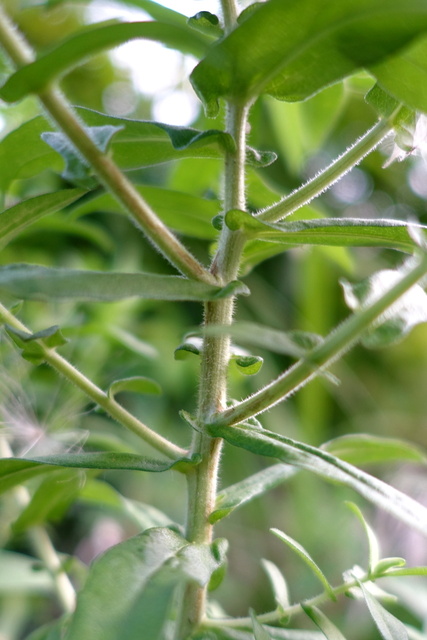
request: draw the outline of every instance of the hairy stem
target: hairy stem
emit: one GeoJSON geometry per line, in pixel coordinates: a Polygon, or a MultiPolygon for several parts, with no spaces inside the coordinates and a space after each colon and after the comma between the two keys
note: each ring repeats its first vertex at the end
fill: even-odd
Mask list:
{"type": "Polygon", "coordinates": [[[289,215],[308,203],[329,188],[362,160],[367,155],[377,147],[393,130],[393,125],[387,120],[381,120],[328,166],[307,182],[277,203],[268,207],[256,216],[260,219],[267,222],[275,222],[289,215]]]}
{"type": "Polygon", "coordinates": [[[371,305],[352,315],[336,329],[319,345],[313,349],[302,359],[271,383],[245,400],[215,416],[211,424],[226,425],[235,425],[263,412],[275,405],[319,374],[355,344],[365,330],[427,273],[427,254],[423,254],[420,260],[392,287],[371,305]]]}
{"type": "MultiPolygon", "coordinates": [[[[43,351],[43,355],[47,363],[59,373],[79,388],[92,400],[100,406],[113,418],[133,432],[148,444],[171,459],[179,458],[187,454],[186,450],[180,448],[151,429],[129,412],[79,371],[70,363],[53,349],[45,345],[42,339],[36,340],[43,351]]],[[[0,321],[27,333],[31,333],[27,327],[21,322],[0,303],[0,321]]]]}
{"type": "MultiPolygon", "coordinates": [[[[146,235],[167,259],[183,274],[193,279],[213,284],[216,280],[197,260],[162,222],[109,156],[100,150],[92,140],[66,100],[58,90],[49,86],[38,96],[47,112],[93,169],[102,183],[115,197],[128,213],[136,219],[146,235]]],[[[0,8],[0,42],[14,63],[20,67],[32,61],[34,56],[26,44],[0,8]]]]}

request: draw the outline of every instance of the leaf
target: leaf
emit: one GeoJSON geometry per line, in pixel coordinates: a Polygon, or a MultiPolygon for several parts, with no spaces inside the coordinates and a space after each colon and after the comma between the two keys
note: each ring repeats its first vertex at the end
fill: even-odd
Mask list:
{"type": "Polygon", "coordinates": [[[79,471],[62,470],[49,475],[40,485],[36,490],[29,503],[21,513],[17,520],[13,523],[13,531],[19,534],[34,526],[60,519],[69,507],[76,499],[85,477],[79,471]]]}
{"type": "MultiPolygon", "coordinates": [[[[62,177],[66,180],[90,189],[97,184],[90,176],[92,170],[87,162],[74,147],[65,134],[58,132],[44,132],[41,136],[42,140],[63,157],[65,164],[65,168],[62,173],[62,177]]],[[[85,131],[89,137],[101,151],[105,153],[113,136],[123,128],[119,126],[105,125],[103,126],[86,127],[85,131]]]]}
{"type": "MultiPolygon", "coordinates": [[[[174,126],[155,122],[113,117],[99,112],[81,107],[77,107],[76,112],[86,127],[98,127],[111,126],[120,128],[112,138],[110,152],[114,160],[121,169],[127,170],[150,166],[183,158],[222,158],[226,150],[233,150],[236,146],[230,134],[215,129],[202,131],[193,128],[174,126]]],[[[53,127],[44,116],[36,116],[7,135],[0,143],[0,164],[3,170],[0,175],[0,188],[5,191],[12,180],[32,177],[46,170],[61,171],[63,166],[60,156],[42,141],[41,134],[52,131],[53,127]]]]}
{"type": "MultiPolygon", "coordinates": [[[[223,627],[221,628],[213,627],[209,629],[209,637],[206,630],[202,630],[201,632],[194,635],[194,640],[221,640],[254,640],[254,635],[252,631],[250,632],[240,630],[229,627],[223,627]]],[[[272,640],[324,640],[324,635],[318,631],[295,629],[286,629],[264,625],[264,629],[269,633],[272,640]]]]}
{"type": "Polygon", "coordinates": [[[320,568],[305,549],[296,541],[281,531],[275,528],[269,530],[277,537],[294,551],[305,563],[311,570],[321,583],[331,599],[335,601],[336,597],[334,593],[333,588],[320,568]]]}
{"type": "Polygon", "coordinates": [[[216,437],[221,437],[231,444],[260,455],[277,458],[283,462],[294,465],[298,468],[306,469],[330,481],[345,485],[353,489],[363,497],[374,504],[388,511],[396,517],[423,534],[427,536],[427,509],[422,505],[411,498],[382,481],[322,450],[269,431],[256,429],[248,427],[208,425],[209,432],[216,437]]]}
{"type": "Polygon", "coordinates": [[[246,286],[236,281],[222,288],[177,276],[167,276],[145,273],[122,273],[76,270],[18,263],[0,267],[0,290],[21,299],[46,301],[51,300],[89,300],[101,302],[109,302],[133,297],[162,300],[202,300],[217,299],[247,292],[246,286]]]}
{"type": "Polygon", "coordinates": [[[25,482],[41,474],[52,473],[63,467],[85,469],[120,469],[153,472],[162,472],[171,469],[185,461],[191,464],[191,460],[161,461],[134,454],[120,453],[86,453],[78,453],[60,454],[31,458],[8,458],[0,459],[0,493],[25,482]]]}
{"type": "Polygon", "coordinates": [[[3,595],[8,595],[24,593],[33,594],[52,594],[54,590],[53,578],[46,569],[36,566],[37,561],[33,558],[23,554],[2,549],[0,552],[0,593],[3,595]]]}
{"type": "Polygon", "coordinates": [[[100,52],[117,46],[132,39],[142,38],[157,41],[186,53],[190,53],[198,57],[204,55],[206,48],[205,40],[199,36],[197,32],[190,29],[158,22],[134,22],[132,23],[120,23],[95,26],[81,30],[40,56],[33,62],[22,67],[9,78],[0,90],[0,98],[7,102],[16,102],[31,93],[38,93],[44,90],[47,85],[85,61],[90,57],[100,52]]]}
{"type": "MultiPolygon", "coordinates": [[[[382,315],[378,319],[370,330],[363,336],[362,343],[366,346],[372,348],[385,347],[400,341],[418,324],[427,322],[427,295],[418,283],[408,291],[382,315]]],[[[388,269],[377,272],[362,282],[353,285],[343,279],[341,283],[343,287],[345,300],[348,307],[353,310],[359,310],[373,303],[386,291],[399,281],[406,269],[405,264],[401,269],[388,269]]]]}
{"type": "Polygon", "coordinates": [[[176,587],[191,580],[203,587],[219,564],[210,546],[190,544],[176,532],[166,528],[158,528],[149,530],[111,548],[94,563],[84,586],[78,597],[76,610],[64,640],[78,640],[89,637],[93,640],[116,640],[119,635],[127,640],[141,640],[141,628],[150,640],[163,640],[164,626],[168,618],[172,598],[176,587]],[[102,607],[98,606],[102,597],[102,607]]]}
{"type": "MultiPolygon", "coordinates": [[[[212,224],[212,220],[219,211],[220,205],[219,200],[210,200],[185,193],[152,186],[146,186],[134,185],[137,190],[165,224],[172,229],[188,236],[211,240],[217,238],[217,233],[212,224]]],[[[110,194],[105,193],[78,203],[73,209],[73,216],[80,216],[98,211],[106,212],[123,213],[123,209],[110,194]]]]}
{"type": "Polygon", "coordinates": [[[263,358],[258,356],[246,355],[236,355],[232,356],[232,360],[236,365],[238,369],[242,374],[247,375],[256,375],[262,367],[263,362],[263,358]]]}
{"type": "Polygon", "coordinates": [[[123,391],[140,393],[143,394],[149,394],[160,395],[162,392],[161,386],[155,381],[149,378],[141,376],[136,376],[127,378],[116,380],[110,385],[107,392],[109,397],[112,398],[118,393],[123,391]]]}
{"type": "Polygon", "coordinates": [[[198,13],[191,17],[187,19],[187,24],[191,27],[207,35],[217,38],[223,36],[223,29],[221,28],[219,20],[217,16],[207,11],[199,11],[198,13]]]}
{"type": "Polygon", "coordinates": [[[255,615],[251,609],[250,614],[252,623],[252,627],[254,634],[254,640],[273,640],[264,626],[260,624],[255,615]]]}
{"type": "Polygon", "coordinates": [[[384,640],[409,640],[409,636],[406,628],[404,624],[384,608],[369,592],[363,584],[359,580],[359,584],[370,613],[381,635],[384,640]]]}
{"type": "Polygon", "coordinates": [[[380,559],[380,549],[377,537],[372,529],[365,519],[361,510],[355,503],[350,502],[346,502],[347,505],[357,517],[363,526],[368,541],[369,557],[369,574],[372,575],[375,571],[380,559]]]}
{"type": "Polygon", "coordinates": [[[396,461],[408,461],[426,463],[426,456],[421,449],[414,445],[398,439],[390,438],[383,438],[366,434],[357,434],[353,435],[347,435],[336,438],[322,445],[322,448],[337,457],[354,465],[396,461]]]}
{"type": "MultiPolygon", "coordinates": [[[[353,246],[380,247],[396,249],[408,253],[413,253],[416,246],[408,230],[408,226],[412,227],[412,223],[390,219],[383,219],[333,218],[295,221],[273,224],[263,222],[247,213],[236,210],[230,210],[225,217],[225,222],[231,230],[243,229],[249,238],[257,238],[287,245],[291,248],[302,245],[317,245],[349,247],[353,246]]],[[[427,230],[425,225],[414,225],[416,229],[427,230]]]]}
{"type": "Polygon", "coordinates": [[[284,577],[282,573],[276,565],[270,561],[262,558],[262,565],[268,576],[272,588],[276,603],[280,609],[285,609],[290,605],[287,585],[284,577]]]}
{"type": "Polygon", "coordinates": [[[284,482],[294,475],[297,471],[291,466],[282,464],[278,464],[269,467],[257,473],[252,475],[237,483],[226,488],[219,493],[216,500],[215,509],[209,516],[209,520],[212,524],[229,515],[236,509],[284,482]]]}
{"type": "Polygon", "coordinates": [[[382,88],[389,92],[395,98],[399,101],[416,110],[427,112],[427,91],[426,87],[427,73],[427,37],[424,35],[402,51],[399,51],[397,55],[392,56],[381,62],[371,67],[371,71],[375,76],[382,88]]]}
{"type": "Polygon", "coordinates": [[[22,231],[38,220],[47,215],[58,211],[79,199],[86,192],[82,189],[65,189],[54,192],[30,198],[3,211],[0,215],[0,246],[3,247],[22,231]]]}
{"type": "Polygon", "coordinates": [[[301,606],[303,610],[319,628],[323,633],[327,640],[346,640],[342,633],[338,629],[321,610],[316,607],[307,605],[301,602],[301,606]]]}
{"type": "Polygon", "coordinates": [[[242,24],[221,41],[213,45],[206,56],[193,71],[191,78],[194,88],[203,101],[208,115],[215,116],[218,111],[218,100],[221,96],[248,102],[265,91],[280,99],[291,101],[303,100],[361,68],[375,65],[407,44],[427,28],[427,10],[422,0],[410,0],[403,5],[399,0],[348,0],[344,4],[326,0],[320,8],[317,0],[304,0],[300,2],[285,3],[281,0],[269,0],[248,16],[242,24]]]}

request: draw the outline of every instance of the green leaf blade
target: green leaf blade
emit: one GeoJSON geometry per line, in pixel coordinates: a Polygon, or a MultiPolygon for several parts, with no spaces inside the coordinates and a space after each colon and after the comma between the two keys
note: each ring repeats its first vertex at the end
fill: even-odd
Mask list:
{"type": "Polygon", "coordinates": [[[322,611],[316,607],[307,605],[302,602],[301,606],[303,610],[323,633],[327,640],[347,640],[344,636],[340,631],[322,611]]]}

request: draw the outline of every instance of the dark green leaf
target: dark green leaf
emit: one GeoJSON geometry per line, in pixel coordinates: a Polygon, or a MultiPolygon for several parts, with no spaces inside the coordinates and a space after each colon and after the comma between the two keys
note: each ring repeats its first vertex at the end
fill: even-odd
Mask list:
{"type": "Polygon", "coordinates": [[[75,500],[81,488],[84,477],[80,471],[61,470],[49,475],[40,485],[35,492],[26,508],[21,513],[19,517],[13,524],[13,529],[15,533],[20,533],[31,527],[43,524],[43,523],[56,520],[62,517],[68,508],[75,500]]]}
{"type": "Polygon", "coordinates": [[[165,276],[143,273],[118,273],[51,268],[35,265],[17,264],[0,267],[0,290],[19,298],[31,300],[68,300],[73,299],[109,302],[133,297],[164,300],[202,300],[217,299],[247,292],[246,286],[236,281],[222,288],[183,278],[179,276],[165,276]]]}
{"type": "MultiPolygon", "coordinates": [[[[221,158],[226,150],[235,148],[233,138],[228,134],[219,130],[200,131],[192,128],[181,127],[148,121],[144,121],[113,117],[80,106],[76,111],[86,127],[95,127],[112,126],[121,128],[112,139],[110,152],[118,165],[125,170],[154,165],[182,158],[221,158]]],[[[5,190],[13,179],[32,177],[46,170],[61,171],[63,166],[60,156],[56,153],[41,139],[41,135],[52,130],[52,126],[48,120],[42,116],[37,116],[8,134],[0,143],[0,164],[3,170],[0,175],[0,187],[5,190]]]]}
{"type": "Polygon", "coordinates": [[[342,633],[338,629],[321,610],[316,607],[309,606],[303,603],[301,605],[303,610],[319,628],[323,633],[327,640],[346,640],[342,633]]]}
{"type": "MultiPolygon", "coordinates": [[[[91,188],[97,184],[90,177],[91,169],[86,160],[82,158],[80,154],[64,134],[59,132],[44,132],[40,138],[64,158],[65,168],[61,175],[65,180],[76,183],[79,186],[91,188]]],[[[86,128],[86,133],[102,152],[106,152],[113,136],[124,127],[119,126],[105,125],[86,128]]]]}
{"type": "Polygon", "coordinates": [[[409,640],[408,632],[404,624],[384,608],[369,592],[363,584],[359,581],[359,585],[361,589],[370,613],[381,635],[384,640],[409,640]]]}
{"type": "MultiPolygon", "coordinates": [[[[362,343],[368,347],[375,348],[388,346],[402,340],[416,325],[427,322],[427,295],[420,285],[415,285],[406,293],[384,314],[378,318],[374,326],[363,336],[362,343]]],[[[405,271],[405,267],[393,270],[388,269],[377,272],[362,282],[353,285],[344,280],[341,281],[344,291],[345,300],[349,308],[355,311],[361,309],[377,300],[382,294],[393,286],[402,276],[405,271]]]]}
{"type": "Polygon", "coordinates": [[[111,399],[118,393],[124,391],[128,392],[132,392],[144,394],[149,394],[160,395],[162,392],[161,386],[156,381],[146,377],[140,376],[131,377],[117,380],[112,383],[108,389],[108,394],[111,399]]]}
{"type": "MultiPolygon", "coordinates": [[[[209,200],[178,191],[174,191],[152,186],[135,186],[138,191],[149,205],[169,228],[186,235],[204,239],[212,240],[217,237],[217,233],[212,224],[212,220],[219,210],[220,204],[218,200],[209,200]]],[[[104,211],[118,213],[123,213],[123,209],[110,194],[105,193],[77,204],[73,209],[73,216],[79,216],[98,211],[104,211]]]]}
{"type": "Polygon", "coordinates": [[[60,210],[80,198],[86,192],[81,189],[67,189],[30,198],[4,211],[0,215],[0,246],[4,246],[24,229],[31,225],[42,217],[60,210]]]}
{"type": "Polygon", "coordinates": [[[395,461],[401,461],[426,462],[426,455],[417,446],[399,439],[387,438],[382,438],[367,434],[344,435],[326,443],[322,447],[335,456],[350,463],[355,465],[395,461]]]}
{"type": "Polygon", "coordinates": [[[322,584],[326,592],[332,600],[336,600],[336,597],[334,593],[333,588],[320,568],[307,551],[302,546],[302,545],[278,529],[272,528],[271,532],[293,550],[304,562],[310,569],[322,584]]]}
{"type": "Polygon", "coordinates": [[[201,32],[206,34],[217,38],[223,36],[223,29],[222,29],[217,16],[207,11],[201,11],[188,19],[187,24],[191,27],[201,32]]]}
{"type": "Polygon", "coordinates": [[[37,457],[32,459],[6,458],[0,460],[0,494],[9,489],[41,474],[56,472],[61,467],[85,469],[121,469],[154,472],[165,472],[184,461],[161,461],[134,454],[118,453],[71,453],[37,457]]]}
{"type": "MultiPolygon", "coordinates": [[[[375,220],[351,218],[333,218],[309,220],[304,220],[274,224],[265,223],[246,213],[236,210],[228,211],[225,217],[226,224],[231,230],[244,229],[250,239],[255,237],[271,242],[282,243],[289,246],[289,248],[301,245],[353,246],[382,247],[395,249],[412,254],[416,245],[408,231],[408,223],[403,221],[380,219],[375,220]]],[[[424,225],[413,225],[417,228],[427,230],[424,225]]]]}
{"type": "Polygon", "coordinates": [[[215,509],[209,517],[210,522],[214,523],[223,518],[228,516],[236,509],[268,491],[286,481],[296,473],[295,468],[291,466],[282,464],[278,464],[267,468],[221,491],[217,497],[215,509]]]}
{"type": "Polygon", "coordinates": [[[28,94],[40,92],[51,82],[85,61],[90,57],[104,50],[112,48],[132,39],[141,38],[158,41],[168,46],[193,55],[197,57],[204,55],[206,48],[205,40],[198,35],[194,30],[157,22],[137,22],[133,23],[119,23],[90,27],[70,37],[52,49],[47,53],[40,55],[36,61],[21,68],[10,77],[0,90],[0,98],[7,102],[14,102],[20,100],[28,94]]]}
{"type": "Polygon", "coordinates": [[[423,534],[427,536],[427,509],[422,505],[411,498],[382,481],[351,465],[322,450],[269,431],[245,427],[225,426],[215,426],[211,425],[209,429],[212,435],[222,437],[231,444],[260,455],[277,458],[284,462],[310,471],[328,480],[342,484],[350,487],[377,506],[381,507],[423,534]]]}
{"type": "Polygon", "coordinates": [[[191,580],[202,586],[206,585],[212,574],[220,564],[212,547],[190,544],[178,534],[168,528],[149,530],[110,549],[94,563],[84,587],[78,597],[77,607],[65,640],[78,640],[89,637],[93,640],[116,640],[119,635],[126,640],[141,640],[141,628],[150,640],[160,640],[164,638],[164,626],[167,620],[175,587],[191,580]],[[98,606],[102,596],[102,607],[98,606]]]}
{"type": "Polygon", "coordinates": [[[217,115],[219,97],[229,97],[242,100],[251,100],[262,92],[268,92],[280,99],[292,101],[305,99],[322,89],[355,72],[358,68],[372,66],[403,47],[427,28],[427,10],[423,0],[410,0],[403,5],[399,0],[348,0],[344,4],[326,0],[319,11],[318,0],[305,0],[290,3],[279,0],[272,0],[263,4],[226,38],[213,46],[204,59],[194,70],[191,78],[195,89],[204,102],[209,115],[217,115]]]}

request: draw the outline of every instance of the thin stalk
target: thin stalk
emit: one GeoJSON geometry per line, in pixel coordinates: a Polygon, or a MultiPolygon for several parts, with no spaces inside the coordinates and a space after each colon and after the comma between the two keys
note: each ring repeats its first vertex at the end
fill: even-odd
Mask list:
{"type": "MultiPolygon", "coordinates": [[[[124,408],[65,359],[53,349],[46,346],[41,338],[37,342],[43,350],[43,355],[47,363],[70,382],[77,386],[92,400],[100,406],[112,417],[158,451],[162,453],[169,458],[174,459],[181,458],[189,452],[174,444],[151,429],[124,408]]],[[[0,321],[27,333],[32,332],[0,303],[0,321]]]]}
{"type": "Polygon", "coordinates": [[[325,191],[341,178],[379,145],[393,130],[392,118],[389,120],[381,120],[377,123],[326,168],[294,191],[275,204],[268,207],[256,216],[260,219],[267,222],[275,222],[284,218],[310,202],[316,197],[325,191]]]}
{"type": "Polygon", "coordinates": [[[424,276],[427,272],[427,254],[424,253],[417,264],[410,269],[399,281],[372,304],[349,317],[319,345],[313,349],[302,359],[268,385],[245,400],[215,416],[210,425],[235,425],[242,422],[267,410],[293,393],[324,370],[354,345],[363,333],[374,322],[392,305],[424,276]]]}
{"type": "MultiPolygon", "coordinates": [[[[65,614],[66,613],[71,613],[75,610],[76,596],[74,588],[66,572],[64,571],[61,560],[57,553],[47,532],[43,526],[39,525],[29,529],[28,536],[35,553],[42,561],[52,576],[58,600],[65,614]]],[[[17,504],[21,509],[25,509],[30,501],[30,495],[25,486],[18,486],[13,489],[13,496],[17,504]]],[[[5,438],[0,438],[0,453],[1,457],[10,458],[13,454],[5,438]]]]}
{"type": "MultiPolygon", "coordinates": [[[[136,219],[146,235],[167,259],[183,274],[189,278],[213,284],[215,279],[184,246],[162,222],[109,156],[101,151],[91,139],[63,95],[53,87],[47,87],[38,97],[49,115],[65,134],[96,173],[102,184],[111,192],[128,213],[136,219]]],[[[34,55],[10,22],[0,7],[0,42],[14,63],[19,67],[26,64],[34,59],[34,55]]]]}

